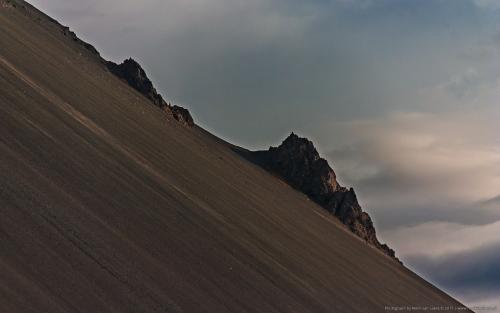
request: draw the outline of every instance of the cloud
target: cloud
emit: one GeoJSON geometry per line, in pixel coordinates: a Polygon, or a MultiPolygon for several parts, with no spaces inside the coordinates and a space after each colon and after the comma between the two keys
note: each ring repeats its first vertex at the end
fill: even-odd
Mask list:
{"type": "Polygon", "coordinates": [[[479,74],[476,69],[472,68],[466,71],[458,76],[452,78],[449,82],[445,83],[443,87],[449,92],[453,94],[458,97],[462,97],[466,96],[469,90],[477,88],[481,83],[480,79],[479,74]]]}
{"type": "Polygon", "coordinates": [[[500,210],[500,195],[497,196],[482,202],[481,205],[488,207],[492,209],[496,209],[500,210]]]}
{"type": "Polygon", "coordinates": [[[500,147],[497,134],[496,112],[468,110],[463,112],[445,113],[395,113],[386,117],[356,120],[324,125],[325,129],[333,129],[333,147],[327,155],[340,180],[345,184],[355,187],[363,206],[374,218],[379,236],[396,250],[399,257],[411,268],[471,305],[498,303],[498,284],[494,284],[498,277],[491,273],[500,272],[497,250],[500,245],[500,202],[498,192],[500,181],[500,147]]]}
{"type": "Polygon", "coordinates": [[[474,1],[478,6],[487,8],[498,9],[500,8],[500,1],[498,0],[474,0],[474,1]]]}
{"type": "Polygon", "coordinates": [[[500,273],[499,269],[500,259],[500,240],[495,243],[481,246],[481,247],[469,250],[437,257],[432,257],[417,254],[407,258],[407,262],[412,266],[419,269],[419,273],[433,282],[474,305],[493,306],[500,306],[500,273]]]}
{"type": "Polygon", "coordinates": [[[466,224],[483,224],[500,219],[500,211],[481,203],[497,195],[500,182],[500,147],[495,133],[496,122],[476,112],[449,114],[396,114],[387,118],[359,120],[343,123],[342,137],[347,136],[347,145],[334,147],[328,156],[340,179],[349,185],[355,186],[363,203],[368,210],[374,213],[376,222],[383,229],[432,221],[448,221],[466,224]]]}
{"type": "Polygon", "coordinates": [[[384,234],[392,239],[392,243],[399,247],[398,252],[406,258],[410,258],[414,255],[423,255],[426,257],[436,259],[459,253],[465,253],[495,244],[500,244],[500,238],[497,237],[500,230],[500,220],[489,224],[479,225],[468,225],[446,222],[428,222],[409,227],[401,227],[384,234]]]}
{"type": "Polygon", "coordinates": [[[88,1],[66,0],[33,0],[34,4],[46,10],[96,45],[103,55],[116,61],[132,56],[140,60],[161,92],[174,101],[189,107],[202,125],[231,140],[250,147],[260,148],[268,145],[291,130],[301,130],[324,119],[342,120],[376,115],[381,116],[395,109],[405,107],[413,111],[417,106],[430,109],[417,100],[416,91],[442,82],[452,76],[453,70],[472,67],[458,56],[485,36],[478,19],[484,14],[473,2],[465,0],[425,1],[316,0],[307,2],[278,0],[274,1],[212,0],[154,0],[136,1],[124,0],[88,1]]]}

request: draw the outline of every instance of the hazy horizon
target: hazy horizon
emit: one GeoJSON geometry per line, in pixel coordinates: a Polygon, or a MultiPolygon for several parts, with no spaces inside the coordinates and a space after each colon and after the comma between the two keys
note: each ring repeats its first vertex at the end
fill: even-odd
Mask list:
{"type": "Polygon", "coordinates": [[[197,123],[231,142],[254,149],[261,149],[277,144],[292,131],[312,139],[321,154],[327,158],[343,185],[354,186],[363,207],[374,218],[380,238],[392,247],[404,263],[468,305],[500,305],[500,259],[497,252],[500,247],[500,143],[498,138],[500,110],[497,103],[500,98],[500,0],[381,0],[288,1],[168,0],[129,1],[125,0],[30,0],[32,4],[71,28],[83,39],[93,44],[105,58],[119,62],[131,56],[141,63],[159,91],[169,99],[190,109],[197,123]]]}

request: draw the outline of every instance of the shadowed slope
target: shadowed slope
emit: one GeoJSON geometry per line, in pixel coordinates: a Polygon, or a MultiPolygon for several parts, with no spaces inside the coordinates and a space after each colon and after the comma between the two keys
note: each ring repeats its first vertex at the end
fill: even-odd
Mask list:
{"type": "Polygon", "coordinates": [[[0,312],[376,312],[384,312],[384,305],[459,305],[456,301],[339,226],[339,222],[303,195],[237,155],[224,143],[197,127],[184,127],[108,71],[98,55],[59,31],[59,27],[41,15],[27,14],[25,9],[9,6],[5,0],[0,1],[0,312]]]}

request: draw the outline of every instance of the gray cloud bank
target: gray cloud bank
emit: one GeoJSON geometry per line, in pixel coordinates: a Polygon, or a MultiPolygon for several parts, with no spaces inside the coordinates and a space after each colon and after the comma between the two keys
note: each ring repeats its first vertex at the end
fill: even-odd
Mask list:
{"type": "Polygon", "coordinates": [[[499,305],[500,267],[500,199],[498,186],[500,186],[500,149],[497,137],[497,120],[494,111],[477,112],[469,110],[459,113],[453,112],[434,114],[397,114],[379,118],[351,121],[331,127],[341,134],[351,134],[346,143],[332,150],[329,154],[340,177],[347,178],[347,184],[355,186],[366,210],[374,216],[381,238],[394,247],[407,265],[469,305],[499,305]]]}
{"type": "Polygon", "coordinates": [[[419,269],[419,273],[454,294],[470,303],[489,305],[495,305],[487,301],[498,301],[500,298],[500,272],[497,267],[500,263],[500,241],[495,244],[488,245],[469,251],[451,254],[441,257],[433,258],[422,254],[407,257],[407,261],[410,266],[419,269]]]}
{"type": "Polygon", "coordinates": [[[466,113],[430,114],[399,114],[380,119],[363,120],[345,123],[342,132],[350,134],[347,145],[338,147],[329,153],[341,177],[348,177],[347,183],[360,189],[361,198],[369,204],[379,207],[376,211],[383,229],[432,221],[445,221],[471,225],[492,223],[500,219],[500,214],[498,197],[500,181],[500,149],[496,137],[496,119],[473,112],[466,113]]]}
{"type": "Polygon", "coordinates": [[[475,59],[472,65],[468,57],[480,53],[471,47],[487,46],[491,36],[490,11],[467,0],[424,1],[366,0],[309,1],[285,0],[264,1],[222,0],[168,0],[122,1],[33,0],[39,5],[71,25],[100,48],[106,57],[119,60],[131,55],[141,60],[161,90],[174,100],[191,108],[204,125],[222,135],[248,146],[259,146],[272,143],[291,129],[310,132],[319,137],[325,137],[314,132],[312,124],[380,115],[396,110],[406,111],[435,110],[449,107],[449,102],[440,101],[438,109],[429,101],[415,101],[419,91],[442,84],[447,92],[465,84],[468,89],[477,89],[486,71],[482,61],[475,59]]]}

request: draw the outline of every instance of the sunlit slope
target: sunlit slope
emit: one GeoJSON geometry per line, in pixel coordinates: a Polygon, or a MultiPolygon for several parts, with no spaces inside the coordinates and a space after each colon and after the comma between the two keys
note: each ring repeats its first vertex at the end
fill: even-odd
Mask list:
{"type": "Polygon", "coordinates": [[[459,305],[455,301],[392,260],[367,245],[342,228],[335,220],[301,194],[235,154],[227,145],[199,128],[187,128],[167,117],[143,97],[107,71],[98,57],[60,32],[55,25],[38,16],[26,15],[22,9],[0,5],[0,312],[353,312],[385,312],[384,307],[394,305],[459,305]]]}

